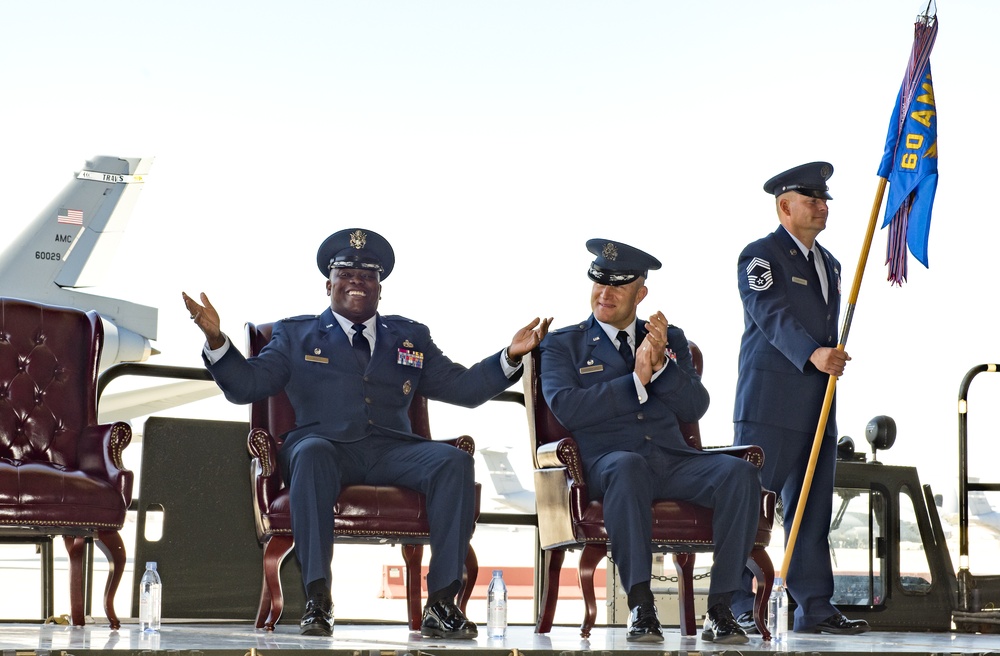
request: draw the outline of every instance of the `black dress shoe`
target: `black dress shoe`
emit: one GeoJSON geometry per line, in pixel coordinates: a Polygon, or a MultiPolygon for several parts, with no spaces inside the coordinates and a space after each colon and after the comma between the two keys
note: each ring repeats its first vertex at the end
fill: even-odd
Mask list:
{"type": "Polygon", "coordinates": [[[748,643],[749,639],[734,617],[730,607],[724,604],[717,604],[708,610],[704,627],[701,637],[703,641],[725,644],[741,644],[748,643]]]}
{"type": "Polygon", "coordinates": [[[660,642],[664,640],[654,603],[642,603],[632,608],[630,613],[628,634],[626,640],[632,642],[660,642]]]}
{"type": "Polygon", "coordinates": [[[754,619],[752,611],[745,611],[738,616],[736,620],[741,629],[748,635],[759,634],[759,632],[754,619]]]}
{"type": "Polygon", "coordinates": [[[855,635],[864,633],[870,630],[869,624],[864,620],[851,620],[840,613],[836,613],[816,625],[811,632],[818,632],[842,635],[855,635]]]}
{"type": "Polygon", "coordinates": [[[478,635],[478,630],[476,624],[468,620],[454,602],[446,599],[425,606],[421,626],[421,636],[426,637],[452,639],[475,639],[478,635]]]}
{"type": "Polygon", "coordinates": [[[305,611],[300,622],[300,633],[303,635],[326,636],[328,637],[332,635],[334,621],[332,613],[332,601],[328,599],[310,599],[307,603],[305,611]]]}

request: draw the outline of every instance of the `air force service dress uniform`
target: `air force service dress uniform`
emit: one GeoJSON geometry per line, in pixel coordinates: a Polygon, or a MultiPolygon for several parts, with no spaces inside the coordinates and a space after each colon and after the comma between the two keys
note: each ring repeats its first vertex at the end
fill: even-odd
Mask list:
{"type": "MultiPolygon", "coordinates": [[[[736,444],[759,444],[766,454],[760,477],[764,487],[781,495],[786,533],[791,527],[829,379],[808,360],[817,347],[836,347],[840,300],[840,264],[827,249],[815,243],[824,263],[827,295],[824,299],[817,268],[783,226],[745,247],[738,260],[738,286],[744,309],[744,331],[740,347],[734,418],[736,444]]],[[[784,574],[789,589],[797,604],[794,628],[809,629],[838,612],[832,604],[833,582],[828,541],[835,467],[837,430],[833,405],[825,430],[825,435],[789,572],[784,574]]],[[[789,191],[830,200],[826,184],[833,166],[819,162],[796,167],[769,180],[763,188],[777,197],[789,191]]],[[[745,576],[744,593],[732,604],[735,613],[751,610],[750,575],[745,576]]]]}
{"type": "MultiPolygon", "coordinates": [[[[469,369],[448,359],[435,344],[426,325],[400,316],[375,315],[376,342],[369,362],[354,348],[330,307],[318,316],[300,316],[276,322],[268,345],[255,357],[247,359],[236,348],[229,348],[221,360],[207,366],[230,402],[244,404],[285,391],[295,412],[297,427],[287,434],[279,456],[282,472],[290,490],[292,524],[296,553],[302,566],[304,585],[321,578],[330,581],[334,533],[333,508],[342,485],[359,483],[403,485],[426,494],[432,553],[427,583],[429,592],[447,588],[462,579],[468,543],[474,528],[474,460],[466,453],[448,445],[429,441],[412,433],[407,413],[414,394],[467,407],[480,405],[505,389],[519,376],[506,377],[497,351],[469,369]]],[[[324,243],[319,259],[324,259],[333,246],[324,243]]],[[[375,233],[366,233],[370,243],[375,233]]]]}
{"type": "MultiPolygon", "coordinates": [[[[741,459],[700,451],[686,444],[678,422],[699,420],[708,408],[710,397],[694,367],[685,335],[679,327],[668,327],[669,357],[659,376],[645,386],[649,398],[640,404],[632,369],[593,314],[584,322],[548,333],[540,346],[542,368],[541,381],[544,398],[560,423],[572,433],[579,447],[592,497],[603,497],[604,517],[613,557],[626,593],[636,584],[651,581],[652,502],[658,498],[675,498],[714,508],[715,554],[711,577],[711,592],[726,593],[737,590],[756,533],[760,487],[756,466],[741,459]]],[[[587,246],[598,255],[588,275],[598,283],[612,285],[628,284],[647,269],[660,267],[659,262],[647,254],[615,241],[593,240],[587,246]],[[611,244],[616,260],[609,260],[606,245],[611,244]]],[[[647,334],[643,321],[635,321],[635,341],[638,347],[647,334]]]]}

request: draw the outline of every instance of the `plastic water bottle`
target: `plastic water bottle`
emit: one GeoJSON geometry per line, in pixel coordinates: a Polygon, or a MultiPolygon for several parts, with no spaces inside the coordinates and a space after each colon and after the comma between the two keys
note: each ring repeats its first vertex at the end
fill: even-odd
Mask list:
{"type": "Polygon", "coordinates": [[[140,581],[139,598],[139,632],[159,632],[161,624],[161,603],[162,585],[156,562],[147,562],[145,571],[140,581]]]}
{"type": "Polygon", "coordinates": [[[507,627],[507,588],[503,578],[502,570],[493,570],[492,579],[489,585],[487,594],[488,604],[487,627],[487,634],[489,638],[504,638],[507,627]]]}
{"type": "Polygon", "coordinates": [[[787,609],[787,595],[781,577],[775,577],[774,582],[769,600],[768,609],[767,626],[773,642],[784,642],[787,637],[788,624],[787,609]]]}

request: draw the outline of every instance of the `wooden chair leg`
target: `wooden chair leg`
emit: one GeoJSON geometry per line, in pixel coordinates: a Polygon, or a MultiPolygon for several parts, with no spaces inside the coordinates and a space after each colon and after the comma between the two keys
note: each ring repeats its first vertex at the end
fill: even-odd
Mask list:
{"type": "Polygon", "coordinates": [[[592,629],[596,621],[597,608],[594,584],[594,577],[596,568],[607,555],[607,543],[588,544],[583,548],[580,559],[579,572],[579,582],[585,605],[585,616],[581,628],[581,637],[585,639],[589,638],[592,629]]]}
{"type": "Polygon", "coordinates": [[[561,568],[565,555],[565,550],[547,550],[542,552],[543,556],[543,567],[541,597],[541,603],[539,609],[539,615],[536,622],[535,633],[544,634],[551,631],[558,599],[561,568]]]}
{"type": "Polygon", "coordinates": [[[265,627],[270,613],[272,601],[267,581],[266,576],[262,576],[261,592],[259,605],[257,615],[255,621],[255,628],[260,629],[265,627]]]}
{"type": "Polygon", "coordinates": [[[767,628],[768,601],[774,583],[774,571],[773,564],[766,550],[762,547],[755,547],[751,552],[747,565],[753,573],[757,582],[753,608],[753,614],[756,626],[764,641],[768,641],[772,638],[767,628]]]}
{"type": "Polygon", "coordinates": [[[421,597],[421,583],[423,546],[418,544],[411,544],[401,546],[406,572],[405,576],[406,596],[410,631],[420,631],[422,618],[421,597]]]}
{"type": "Polygon", "coordinates": [[[263,563],[263,586],[256,627],[273,631],[280,618],[283,611],[283,595],[280,576],[280,568],[284,559],[294,546],[294,539],[289,535],[274,535],[264,544],[263,563]],[[265,611],[265,602],[267,610],[266,620],[262,621],[265,611]]]}
{"type": "Polygon", "coordinates": [[[674,553],[673,558],[678,579],[678,585],[679,623],[682,636],[693,636],[697,630],[694,606],[693,575],[696,554],[692,553],[674,553]]]}
{"type": "Polygon", "coordinates": [[[121,624],[114,608],[114,598],[123,575],[126,562],[126,552],[124,544],[118,531],[99,531],[96,537],[96,545],[107,558],[109,565],[109,573],[104,595],[104,609],[111,629],[116,630],[120,629],[121,624]]]}
{"type": "Polygon", "coordinates": [[[472,595],[477,581],[479,568],[477,555],[470,544],[465,563],[465,576],[463,582],[463,586],[458,595],[459,602],[458,607],[465,613],[469,601],[472,595]]]}
{"type": "Polygon", "coordinates": [[[83,591],[84,586],[83,573],[83,558],[86,546],[84,537],[66,535],[64,539],[64,544],[68,554],[69,567],[71,621],[74,626],[85,626],[83,591]]]}

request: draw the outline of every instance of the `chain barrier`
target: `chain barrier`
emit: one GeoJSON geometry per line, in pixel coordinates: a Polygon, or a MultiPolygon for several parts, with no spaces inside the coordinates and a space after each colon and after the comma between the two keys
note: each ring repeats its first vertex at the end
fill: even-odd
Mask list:
{"type": "MultiPolygon", "coordinates": [[[[670,583],[677,583],[680,579],[676,576],[670,576],[651,574],[651,580],[653,580],[670,583]]],[[[710,578],[711,574],[710,570],[702,574],[695,574],[692,579],[694,581],[710,578]]],[[[609,563],[614,564],[613,558],[608,554],[607,559],[609,563]]]]}

